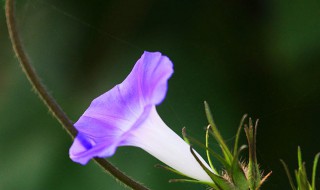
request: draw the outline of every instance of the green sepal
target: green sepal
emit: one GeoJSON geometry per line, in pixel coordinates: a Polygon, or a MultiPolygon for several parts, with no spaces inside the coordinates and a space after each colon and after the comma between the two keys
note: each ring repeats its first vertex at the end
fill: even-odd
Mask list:
{"type": "MultiPolygon", "coordinates": [[[[181,182],[186,182],[200,184],[211,186],[212,186],[212,183],[207,182],[203,181],[196,180],[192,179],[170,179],[169,181],[170,183],[181,182]]],[[[187,178],[191,178],[190,177],[172,168],[171,167],[159,164],[155,165],[155,167],[159,168],[164,169],[173,173],[183,176],[187,178]]]]}
{"type": "Polygon", "coordinates": [[[240,164],[238,158],[241,151],[247,148],[247,146],[243,145],[245,146],[241,146],[239,150],[233,159],[232,165],[231,168],[232,169],[230,173],[232,180],[235,186],[236,188],[237,186],[237,190],[248,190],[249,188],[249,184],[243,169],[240,164]]]}
{"type": "Polygon", "coordinates": [[[212,187],[217,189],[218,190],[236,190],[236,189],[233,184],[232,184],[228,181],[222,177],[217,175],[213,173],[205,166],[204,165],[197,156],[193,150],[193,149],[190,145],[190,150],[192,154],[197,161],[200,165],[205,171],[207,173],[214,183],[215,184],[208,184],[212,187]]]}
{"type": "Polygon", "coordinates": [[[203,181],[201,181],[190,179],[171,179],[170,178],[169,183],[189,183],[200,184],[204,185],[209,186],[215,189],[220,190],[215,184],[203,181]]]}
{"type": "Polygon", "coordinates": [[[233,151],[233,155],[235,158],[237,153],[238,155],[238,146],[241,130],[242,132],[241,128],[242,129],[244,121],[247,117],[247,114],[243,115],[243,116],[240,122],[236,135],[234,147],[233,151]]]}
{"type": "Polygon", "coordinates": [[[182,176],[187,177],[189,178],[190,177],[186,175],[168,166],[163,165],[159,164],[156,164],[155,166],[156,168],[160,168],[171,172],[182,176]]]}
{"type": "Polygon", "coordinates": [[[196,139],[190,136],[186,133],[186,130],[183,131],[183,136],[188,139],[188,141],[194,144],[195,144],[200,147],[203,148],[207,151],[209,151],[209,153],[221,163],[226,170],[230,170],[231,166],[232,165],[228,163],[223,157],[218,154],[213,150],[202,143],[200,142],[196,139]]]}
{"type": "Polygon", "coordinates": [[[215,139],[218,143],[221,149],[223,154],[224,154],[225,160],[231,165],[233,159],[232,159],[233,157],[230,150],[229,149],[221,135],[213,119],[210,108],[207,102],[205,101],[204,103],[205,107],[205,111],[207,119],[211,127],[212,131],[212,133],[215,139]]]}
{"type": "Polygon", "coordinates": [[[211,168],[215,174],[219,174],[218,173],[216,169],[213,165],[210,154],[209,147],[209,134],[210,126],[211,125],[207,126],[205,136],[205,142],[206,154],[209,164],[211,168]]]}

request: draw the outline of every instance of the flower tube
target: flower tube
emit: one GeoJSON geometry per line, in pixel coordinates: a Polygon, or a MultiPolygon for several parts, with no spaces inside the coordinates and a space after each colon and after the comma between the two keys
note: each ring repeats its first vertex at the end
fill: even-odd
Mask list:
{"type": "MultiPolygon", "coordinates": [[[[70,157],[73,161],[85,165],[92,157],[111,157],[119,146],[135,146],[141,148],[172,168],[190,177],[201,181],[212,182],[211,178],[205,172],[190,152],[189,145],[168,127],[161,119],[156,110],[155,106],[161,103],[165,97],[167,90],[167,82],[173,72],[173,63],[165,56],[158,52],[153,53],[145,52],[137,62],[131,72],[124,81],[105,93],[93,100],[89,107],[74,125],[78,131],[78,133],[69,151],[70,157]]],[[[208,169],[210,168],[200,156],[198,156],[208,169]]]]}

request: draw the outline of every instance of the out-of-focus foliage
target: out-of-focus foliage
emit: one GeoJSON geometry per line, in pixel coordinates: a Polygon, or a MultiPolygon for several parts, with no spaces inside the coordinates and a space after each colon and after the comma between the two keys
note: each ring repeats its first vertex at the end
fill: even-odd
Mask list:
{"type": "Polygon", "coordinates": [[[284,168],[288,178],[292,190],[315,190],[316,188],[316,178],[318,161],[320,156],[320,153],[316,154],[316,155],[313,162],[311,177],[312,178],[308,179],[308,175],[306,169],[306,164],[302,159],[302,155],[300,147],[298,147],[298,169],[294,170],[295,178],[293,178],[289,169],[285,162],[282,160],[280,160],[284,168]]]}
{"type": "MultiPolygon", "coordinates": [[[[162,1],[140,0],[135,1],[101,0],[86,1],[22,0],[16,2],[18,26],[25,48],[44,82],[73,121],[77,120],[93,98],[111,88],[125,77],[144,50],[161,52],[169,56],[175,64],[175,72],[169,84],[168,96],[158,109],[163,120],[179,134],[182,127],[186,126],[190,134],[198,139],[204,139],[206,120],[202,102],[206,100],[212,105],[214,118],[223,136],[233,142],[233,134],[241,117],[245,112],[260,120],[258,132],[257,156],[263,168],[274,173],[261,189],[290,189],[279,158],[285,159],[290,169],[295,165],[296,146],[300,145],[303,149],[305,162],[311,163],[315,153],[319,152],[320,123],[318,117],[320,109],[320,2],[312,0],[300,1],[295,0],[271,1],[234,0],[188,1],[162,1]]],[[[2,8],[0,19],[0,189],[11,190],[74,189],[82,190],[91,189],[124,189],[92,163],[84,167],[74,163],[67,157],[71,140],[34,94],[13,55],[6,30],[4,12],[2,8]]],[[[119,149],[114,157],[110,158],[113,163],[154,190],[199,189],[197,185],[173,183],[168,185],[167,180],[176,176],[152,167],[159,162],[141,150],[129,147],[119,149]]],[[[307,165],[307,172],[313,168],[307,165]]]]}

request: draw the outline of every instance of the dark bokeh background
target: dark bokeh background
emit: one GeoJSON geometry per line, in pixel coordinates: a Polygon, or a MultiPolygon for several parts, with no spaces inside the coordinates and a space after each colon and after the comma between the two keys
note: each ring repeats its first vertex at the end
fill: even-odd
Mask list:
{"type": "MultiPolygon", "coordinates": [[[[248,113],[251,117],[260,119],[258,134],[258,159],[266,172],[273,170],[273,174],[262,189],[290,189],[279,159],[283,158],[293,170],[296,166],[296,149],[299,144],[302,148],[303,154],[309,174],[314,155],[320,151],[319,137],[320,127],[319,117],[320,105],[320,1],[310,0],[301,1],[295,0],[215,0],[191,1],[105,0],[82,1],[76,0],[63,1],[51,0],[19,0],[17,4],[17,16],[19,31],[26,49],[42,79],[72,120],[76,121],[89,104],[91,100],[123,80],[144,50],[161,52],[169,56],[175,65],[175,74],[170,80],[167,98],[158,108],[163,120],[179,134],[182,127],[186,126],[190,134],[200,139],[204,138],[204,128],[207,124],[203,109],[203,101],[207,100],[212,107],[216,121],[223,135],[232,143],[240,119],[244,113],[248,113]]],[[[4,10],[1,9],[0,24],[0,190],[57,190],[74,189],[81,190],[126,189],[106,174],[92,163],[84,167],[74,163],[68,158],[68,150],[72,141],[35,95],[13,55],[5,25],[4,10]]],[[[143,151],[136,148],[120,148],[110,160],[117,166],[154,190],[205,189],[196,185],[184,184],[168,184],[167,180],[178,176],[153,167],[158,161],[143,151]]],[[[320,185],[319,173],[316,184],[320,185]]],[[[213,143],[214,150],[219,148],[213,143]]],[[[1,1],[2,8],[5,1],[1,1]]]]}

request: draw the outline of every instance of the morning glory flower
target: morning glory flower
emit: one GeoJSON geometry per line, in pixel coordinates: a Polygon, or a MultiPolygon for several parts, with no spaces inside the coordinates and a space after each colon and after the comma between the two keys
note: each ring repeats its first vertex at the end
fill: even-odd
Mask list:
{"type": "MultiPolygon", "coordinates": [[[[141,148],[161,161],[172,168],[190,177],[201,181],[212,182],[211,178],[207,174],[192,155],[188,144],[167,126],[162,120],[158,114],[155,106],[161,103],[165,97],[167,90],[167,82],[173,72],[173,65],[169,58],[158,52],[153,53],[146,51],[136,63],[131,72],[123,82],[117,85],[107,92],[93,100],[89,107],[74,125],[78,131],[78,133],[69,151],[70,157],[73,161],[85,165],[92,157],[111,157],[119,146],[133,146],[141,148]]],[[[198,156],[208,169],[210,168],[200,156],[198,156]]]]}

